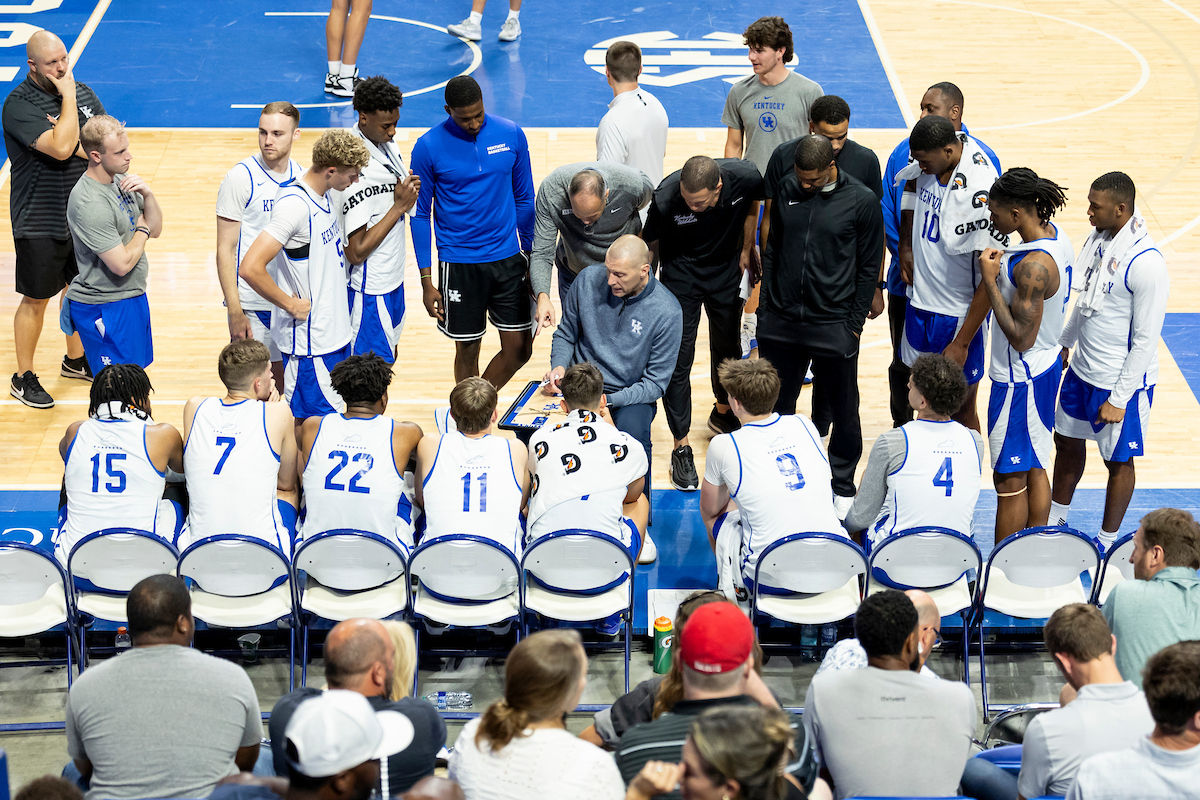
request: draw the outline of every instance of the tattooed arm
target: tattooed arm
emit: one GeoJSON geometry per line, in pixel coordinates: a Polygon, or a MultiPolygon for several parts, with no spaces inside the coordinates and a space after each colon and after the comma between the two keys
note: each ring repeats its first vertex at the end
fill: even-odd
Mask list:
{"type": "Polygon", "coordinates": [[[1003,251],[988,248],[979,257],[979,264],[983,278],[983,286],[989,298],[997,323],[1014,349],[1022,353],[1031,348],[1036,340],[1042,317],[1044,300],[1058,292],[1059,277],[1050,256],[1039,251],[1031,251],[1014,266],[1012,276],[1016,290],[1010,303],[1006,303],[997,284],[1003,251]]]}

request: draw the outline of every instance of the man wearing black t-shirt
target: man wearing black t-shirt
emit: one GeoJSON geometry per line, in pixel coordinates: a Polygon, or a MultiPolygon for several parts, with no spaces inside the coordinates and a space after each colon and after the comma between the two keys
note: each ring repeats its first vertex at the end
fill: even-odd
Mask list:
{"type": "MultiPolygon", "coordinates": [[[[11,163],[10,210],[16,254],[15,288],[22,297],[14,318],[14,337],[17,365],[9,393],[32,408],[51,408],[54,402],[33,371],[33,361],[48,301],[63,290],[78,272],[66,216],[68,195],[87,167],[87,158],[79,146],[79,130],[87,119],[106,112],[91,88],[74,80],[65,46],[57,36],[45,30],[34,33],[27,42],[28,76],[6,98],[2,111],[5,146],[11,163]]],[[[79,335],[68,336],[60,374],[65,377],[92,380],[79,335]]]]}
{"type": "Polygon", "coordinates": [[[753,162],[732,158],[715,159],[697,155],[686,162],[683,168],[664,179],[653,195],[642,237],[661,258],[660,282],[678,299],[683,313],[683,334],[679,356],[663,401],[674,442],[670,464],[671,481],[678,490],[696,491],[700,484],[688,439],[692,407],[690,373],[694,358],[701,306],[708,317],[712,385],[716,402],[707,424],[714,433],[729,433],[740,426],[728,406],[728,397],[717,378],[717,367],[726,358],[740,358],[741,278],[751,261],[757,215],[753,213],[756,202],[763,198],[763,182],[753,162]]]}

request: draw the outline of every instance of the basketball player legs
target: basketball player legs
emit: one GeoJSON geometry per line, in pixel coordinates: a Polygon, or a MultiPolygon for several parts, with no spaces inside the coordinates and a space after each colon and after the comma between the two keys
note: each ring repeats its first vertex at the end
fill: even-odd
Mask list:
{"type": "MultiPolygon", "coordinates": [[[[1064,436],[1055,432],[1056,457],[1054,467],[1052,500],[1056,503],[1070,505],[1076,488],[1083,474],[1086,462],[1086,445],[1084,440],[1064,436]]],[[[1131,458],[1123,462],[1105,462],[1108,473],[1102,528],[1107,531],[1117,531],[1122,522],[1136,486],[1135,461],[1131,458]]]]}
{"type": "MultiPolygon", "coordinates": [[[[21,376],[27,371],[33,371],[33,363],[37,346],[44,324],[44,314],[50,298],[34,298],[22,296],[14,317],[14,343],[18,368],[16,373],[21,376]]],[[[77,333],[66,337],[67,358],[74,360],[84,356],[84,349],[77,333]]],[[[65,289],[59,295],[61,305],[65,289]]]]}
{"type": "Polygon", "coordinates": [[[1045,469],[1033,469],[1026,472],[1012,473],[994,472],[993,477],[997,495],[997,511],[995,531],[995,540],[997,544],[1005,538],[1025,528],[1047,524],[1050,507],[1050,481],[1045,469]]]}
{"type": "Polygon", "coordinates": [[[963,425],[976,431],[982,431],[977,409],[978,383],[969,384],[961,407],[951,418],[963,425]]]}
{"type": "Polygon", "coordinates": [[[327,49],[327,60],[332,61],[340,61],[346,64],[357,64],[357,56],[362,43],[372,7],[372,0],[332,0],[326,27],[327,49]]]}

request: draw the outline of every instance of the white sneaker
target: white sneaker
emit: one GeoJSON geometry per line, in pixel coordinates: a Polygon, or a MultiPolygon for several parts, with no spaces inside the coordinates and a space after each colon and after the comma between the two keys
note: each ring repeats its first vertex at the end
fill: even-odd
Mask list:
{"type": "Polygon", "coordinates": [[[480,41],[482,37],[481,25],[478,23],[473,23],[469,17],[459,23],[448,25],[447,28],[448,33],[454,36],[472,41],[480,41]]]}
{"type": "Polygon", "coordinates": [[[834,507],[836,515],[841,522],[845,520],[853,504],[855,498],[851,496],[847,496],[835,495],[834,500],[834,507]]]}
{"type": "Polygon", "coordinates": [[[329,74],[327,74],[325,93],[340,97],[352,98],[358,85],[362,80],[359,78],[357,68],[352,76],[338,76],[330,88],[329,74]]]}
{"type": "Polygon", "coordinates": [[[744,314],[741,335],[741,342],[742,358],[745,359],[749,358],[754,350],[757,350],[758,346],[756,337],[757,321],[757,314],[744,314]]]}
{"type": "Polygon", "coordinates": [[[637,560],[637,564],[652,564],[657,558],[657,549],[648,531],[644,536],[642,548],[637,560]]]}
{"type": "Polygon", "coordinates": [[[508,18],[504,23],[499,33],[498,37],[500,41],[509,42],[516,40],[522,33],[519,19],[513,18],[508,18]]]}

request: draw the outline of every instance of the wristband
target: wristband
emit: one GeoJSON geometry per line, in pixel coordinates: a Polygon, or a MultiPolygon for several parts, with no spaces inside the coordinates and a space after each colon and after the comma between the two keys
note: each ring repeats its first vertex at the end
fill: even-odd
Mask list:
{"type": "Polygon", "coordinates": [[[888,287],[886,281],[879,281],[877,284],[877,288],[880,290],[884,290],[888,287]]]}
{"type": "Polygon", "coordinates": [[[133,231],[136,235],[137,232],[142,232],[146,234],[147,238],[150,238],[150,232],[148,228],[144,226],[136,226],[133,231]]]}
{"type": "Polygon", "coordinates": [[[905,191],[902,196],[901,203],[901,211],[916,211],[917,200],[916,193],[914,192],[905,191]]]}

